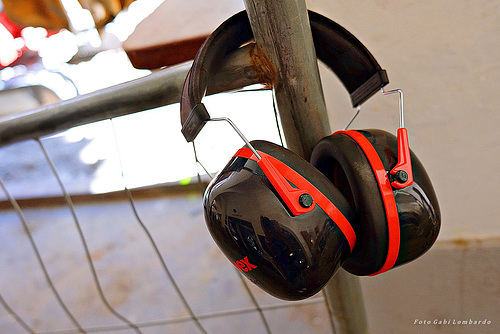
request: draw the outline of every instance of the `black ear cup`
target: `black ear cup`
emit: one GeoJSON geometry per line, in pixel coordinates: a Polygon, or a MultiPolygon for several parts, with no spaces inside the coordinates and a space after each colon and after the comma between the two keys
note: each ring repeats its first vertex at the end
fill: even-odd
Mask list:
{"type": "Polygon", "coordinates": [[[354,140],[346,135],[339,134],[326,137],[316,145],[311,156],[311,164],[328,177],[331,182],[335,185],[348,200],[355,213],[355,218],[353,225],[357,235],[357,242],[350,259],[350,265],[345,269],[358,275],[367,275],[374,272],[383,265],[388,242],[388,236],[386,226],[386,216],[384,210],[384,204],[374,174],[364,153],[354,140]]]}
{"type": "MultiPolygon", "coordinates": [[[[352,253],[343,264],[343,268],[356,275],[372,275],[382,268],[387,256],[389,240],[387,212],[375,174],[364,151],[356,141],[345,133],[336,133],[321,140],[312,151],[311,164],[324,174],[340,190],[354,210],[355,216],[353,224],[357,237],[357,243],[352,253]]],[[[400,244],[395,266],[411,261],[426,252],[436,240],[440,227],[440,212],[438,202],[430,180],[423,166],[413,152],[411,153],[414,181],[413,185],[400,189],[392,189],[399,222],[399,232],[400,244]]],[[[387,172],[397,164],[397,140],[395,136],[382,130],[357,131],[366,138],[375,150],[387,172]]]]}
{"type": "MultiPolygon", "coordinates": [[[[297,216],[292,215],[255,160],[236,154],[206,189],[204,200],[204,209],[207,226],[214,240],[231,262],[249,279],[268,293],[282,299],[295,300],[306,298],[315,294],[326,284],[350,253],[350,246],[343,233],[332,219],[317,205],[309,212],[297,216]]],[[[290,167],[318,189],[350,222],[353,215],[346,199],[331,183],[327,178],[303,159],[292,152],[277,145],[263,141],[255,141],[251,143],[258,152],[264,152],[290,167]]]]}

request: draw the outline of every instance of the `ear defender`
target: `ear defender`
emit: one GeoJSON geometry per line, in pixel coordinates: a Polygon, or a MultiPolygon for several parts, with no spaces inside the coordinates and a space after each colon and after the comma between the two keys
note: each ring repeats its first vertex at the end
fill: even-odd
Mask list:
{"type": "Polygon", "coordinates": [[[312,165],[322,172],[346,197],[356,216],[353,225],[358,241],[352,253],[341,267],[356,275],[377,275],[414,259],[426,252],[434,244],[440,229],[440,212],[438,202],[430,180],[423,166],[409,147],[407,131],[404,125],[402,90],[383,92],[387,94],[398,92],[400,96],[400,127],[397,132],[397,137],[382,130],[339,131],[321,140],[314,148],[310,160],[312,165]]]}
{"type": "MultiPolygon", "coordinates": [[[[374,274],[411,260],[430,247],[439,229],[439,212],[430,181],[416,158],[409,150],[407,140],[400,140],[401,154],[394,136],[377,130],[337,133],[320,141],[313,151],[312,164],[279,145],[264,141],[248,141],[228,118],[212,119],[202,102],[210,77],[217,69],[223,58],[241,46],[254,40],[246,12],[242,11],[228,19],[212,33],[199,50],[184,84],[181,100],[181,116],[182,132],[187,141],[193,141],[207,121],[227,121],[247,144],[235,153],[226,166],[208,185],[203,198],[204,216],[209,232],[220,249],[234,266],[251,281],[271,295],[286,300],[297,300],[309,297],[319,292],[341,266],[358,275],[374,274]],[[375,155],[379,159],[372,165],[375,155]],[[380,184],[386,187],[381,191],[380,184]]],[[[353,106],[359,106],[388,83],[387,75],[370,53],[352,34],[334,22],[310,10],[309,15],[317,57],[337,75],[350,95],[353,106]]]]}
{"type": "Polygon", "coordinates": [[[356,242],[356,237],[349,222],[354,218],[346,199],[328,180],[325,176],[315,169],[306,161],[290,151],[272,143],[264,141],[252,141],[251,145],[262,158],[257,158],[251,149],[246,146],[238,151],[232,158],[227,165],[209,185],[205,193],[204,200],[205,219],[209,230],[216,243],[235,266],[249,279],[268,293],[281,299],[294,300],[306,298],[315,294],[325,285],[350,253],[356,242]],[[276,173],[286,186],[276,184],[271,173],[276,173]],[[284,199],[286,195],[280,194],[289,191],[297,194],[290,196],[292,204],[284,199]]]}

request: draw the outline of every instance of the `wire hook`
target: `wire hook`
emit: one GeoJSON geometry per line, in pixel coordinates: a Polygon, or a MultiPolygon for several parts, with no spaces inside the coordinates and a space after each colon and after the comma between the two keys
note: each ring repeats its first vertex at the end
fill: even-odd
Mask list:
{"type": "Polygon", "coordinates": [[[399,111],[400,117],[399,124],[399,128],[403,128],[405,127],[404,120],[404,95],[402,90],[401,89],[397,89],[388,91],[385,91],[383,87],[381,90],[383,95],[388,95],[396,93],[400,94],[399,95],[399,111]]]}

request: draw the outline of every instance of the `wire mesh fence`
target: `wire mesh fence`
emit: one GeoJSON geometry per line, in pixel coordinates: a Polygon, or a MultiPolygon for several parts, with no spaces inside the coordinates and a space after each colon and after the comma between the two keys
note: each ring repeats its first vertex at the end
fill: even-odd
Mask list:
{"type": "MultiPolygon", "coordinates": [[[[98,196],[84,199],[70,191],[66,185],[74,172],[64,170],[64,159],[56,158],[54,137],[28,139],[32,152],[40,157],[48,174],[37,178],[37,167],[26,171],[25,176],[36,189],[36,182],[47,182],[48,177],[56,188],[54,196],[37,204],[15,196],[9,190],[13,183],[8,180],[0,180],[0,186],[3,197],[0,213],[0,263],[2,270],[0,278],[0,328],[2,333],[168,333],[330,333],[333,329],[323,295],[299,302],[285,302],[269,296],[247,282],[225,258],[212,241],[203,220],[200,188],[187,185],[183,191],[173,191],[167,185],[152,196],[137,196],[138,190],[128,188],[122,160],[122,149],[111,119],[109,130],[112,134],[118,169],[116,173],[123,183],[122,189],[113,193],[112,200],[103,200],[98,196]]],[[[13,149],[7,153],[13,157],[18,156],[13,149]]]]}

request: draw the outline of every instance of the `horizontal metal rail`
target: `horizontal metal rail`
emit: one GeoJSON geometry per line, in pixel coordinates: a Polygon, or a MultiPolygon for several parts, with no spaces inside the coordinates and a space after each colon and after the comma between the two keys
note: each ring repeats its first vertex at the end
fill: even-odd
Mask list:
{"type": "MultiPolygon", "coordinates": [[[[154,72],[147,76],[74,98],[47,105],[9,118],[0,119],[0,147],[27,139],[36,138],[66,130],[73,127],[159,107],[179,102],[185,78],[191,66],[191,61],[154,72]]],[[[212,94],[236,89],[253,84],[259,83],[258,67],[254,67],[252,57],[255,57],[253,50],[253,45],[248,45],[235,52],[222,63],[220,69],[211,79],[208,94],[212,94]]]]}

